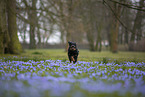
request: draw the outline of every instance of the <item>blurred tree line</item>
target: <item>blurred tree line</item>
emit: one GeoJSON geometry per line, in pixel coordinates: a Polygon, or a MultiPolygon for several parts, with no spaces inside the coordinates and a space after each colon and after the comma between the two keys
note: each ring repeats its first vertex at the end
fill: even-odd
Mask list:
{"type": "Polygon", "coordinates": [[[7,53],[18,54],[22,52],[22,48],[18,38],[18,33],[21,38],[24,45],[29,37],[30,42],[29,47],[31,49],[36,49],[37,45],[40,47],[45,44],[47,44],[48,40],[54,33],[59,32],[61,33],[60,40],[61,38],[61,44],[67,44],[68,41],[72,41],[76,42],[80,44],[85,44],[85,43],[89,44],[90,50],[93,51],[101,51],[102,47],[102,42],[108,41],[108,44],[105,46],[109,46],[111,51],[115,53],[118,51],[118,44],[127,44],[137,42],[144,38],[145,38],[145,0],[137,0],[139,1],[133,0],[1,0],[0,3],[0,54],[7,53]]]}

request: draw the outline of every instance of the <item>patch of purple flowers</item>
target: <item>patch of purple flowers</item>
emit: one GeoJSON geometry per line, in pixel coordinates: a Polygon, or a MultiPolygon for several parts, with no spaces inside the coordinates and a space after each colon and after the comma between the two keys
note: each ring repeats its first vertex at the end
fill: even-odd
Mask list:
{"type": "Polygon", "coordinates": [[[32,96],[39,97],[43,95],[44,96],[58,96],[75,95],[84,96],[84,93],[80,91],[84,90],[90,93],[113,93],[117,91],[120,95],[124,96],[128,92],[136,95],[138,94],[145,95],[145,64],[144,62],[140,63],[128,62],[125,63],[120,65],[113,63],[109,63],[105,64],[97,62],[91,62],[79,61],[75,64],[70,64],[68,61],[64,62],[60,61],[62,60],[54,60],[36,61],[30,60],[26,62],[22,61],[8,61],[4,62],[1,58],[0,63],[0,95],[5,95],[5,97],[8,97],[14,93],[18,94],[21,97],[28,97],[32,96]],[[79,93],[77,94],[70,94],[72,93],[79,93]]]}

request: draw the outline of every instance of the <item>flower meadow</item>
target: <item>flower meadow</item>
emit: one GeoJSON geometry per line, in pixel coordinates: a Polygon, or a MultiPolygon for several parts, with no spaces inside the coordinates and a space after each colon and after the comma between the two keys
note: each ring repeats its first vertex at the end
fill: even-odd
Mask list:
{"type": "Polygon", "coordinates": [[[101,62],[96,61],[92,62],[79,61],[75,64],[69,63],[69,61],[55,60],[24,60],[26,61],[20,60],[6,60],[5,58],[1,58],[0,61],[0,97],[61,97],[115,97],[145,97],[145,63],[143,62],[137,63],[139,62],[125,62],[121,63],[117,62],[101,62]]]}

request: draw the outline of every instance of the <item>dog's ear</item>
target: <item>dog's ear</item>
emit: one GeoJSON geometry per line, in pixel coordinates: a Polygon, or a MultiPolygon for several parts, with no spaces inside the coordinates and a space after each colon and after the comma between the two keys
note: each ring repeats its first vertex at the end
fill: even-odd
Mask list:
{"type": "Polygon", "coordinates": [[[72,44],[72,42],[71,41],[68,42],[69,44],[70,47],[72,44]]]}
{"type": "Polygon", "coordinates": [[[70,42],[71,41],[67,42],[70,43],[70,42]]]}

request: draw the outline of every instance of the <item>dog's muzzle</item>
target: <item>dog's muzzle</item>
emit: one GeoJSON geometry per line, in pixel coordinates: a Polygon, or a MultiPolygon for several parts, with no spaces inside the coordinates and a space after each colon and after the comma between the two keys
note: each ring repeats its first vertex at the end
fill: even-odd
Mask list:
{"type": "Polygon", "coordinates": [[[70,49],[70,50],[75,51],[76,49],[74,45],[72,45],[70,49]]]}

